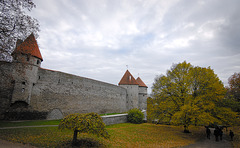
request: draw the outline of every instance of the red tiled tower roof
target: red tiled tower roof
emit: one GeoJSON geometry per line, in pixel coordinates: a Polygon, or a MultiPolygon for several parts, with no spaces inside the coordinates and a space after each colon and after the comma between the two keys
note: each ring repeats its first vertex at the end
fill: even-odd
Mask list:
{"type": "Polygon", "coordinates": [[[33,33],[25,39],[22,43],[16,46],[16,48],[13,53],[14,55],[14,53],[18,53],[29,54],[42,60],[43,61],[42,55],[41,54],[36,40],[33,34],[33,33]]]}
{"type": "Polygon", "coordinates": [[[140,77],[139,76],[136,80],[140,87],[147,87],[145,83],[142,81],[140,77]]]}
{"type": "Polygon", "coordinates": [[[135,79],[128,70],[127,70],[124,75],[120,81],[118,85],[139,85],[135,79]]]}

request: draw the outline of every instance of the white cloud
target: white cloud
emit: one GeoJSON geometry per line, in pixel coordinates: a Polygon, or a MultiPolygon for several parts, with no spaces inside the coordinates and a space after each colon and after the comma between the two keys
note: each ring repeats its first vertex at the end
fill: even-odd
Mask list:
{"type": "Polygon", "coordinates": [[[185,26],[182,28],[187,29],[195,26],[196,25],[192,22],[191,22],[183,25],[185,26]]]}
{"type": "Polygon", "coordinates": [[[183,38],[173,39],[173,40],[169,42],[165,42],[167,43],[162,47],[167,48],[181,48],[188,47],[190,45],[190,41],[194,40],[195,38],[195,36],[189,36],[191,37],[183,38]]]}
{"type": "Polygon", "coordinates": [[[221,28],[225,23],[226,22],[225,19],[218,19],[214,20],[208,21],[200,26],[198,30],[198,33],[204,37],[208,39],[211,39],[215,37],[216,32],[220,30],[221,28]]]}

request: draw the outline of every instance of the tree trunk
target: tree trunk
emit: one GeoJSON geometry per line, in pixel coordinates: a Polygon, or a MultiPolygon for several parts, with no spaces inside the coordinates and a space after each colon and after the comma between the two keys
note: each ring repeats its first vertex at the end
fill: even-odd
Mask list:
{"type": "Polygon", "coordinates": [[[74,130],[74,132],[72,144],[75,145],[77,142],[77,138],[78,130],[74,130]]]}
{"type": "Polygon", "coordinates": [[[184,133],[190,133],[188,129],[188,126],[184,125],[184,133]]]}

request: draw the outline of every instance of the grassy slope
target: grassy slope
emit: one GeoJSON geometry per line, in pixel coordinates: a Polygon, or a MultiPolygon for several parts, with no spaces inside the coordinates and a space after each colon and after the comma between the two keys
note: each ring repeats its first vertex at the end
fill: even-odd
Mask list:
{"type": "MultiPolygon", "coordinates": [[[[125,123],[123,124],[119,124],[108,126],[106,127],[111,137],[110,139],[105,139],[96,137],[91,135],[83,134],[79,134],[78,139],[89,137],[96,141],[100,141],[101,144],[108,147],[160,147],[158,146],[167,147],[173,147],[187,145],[193,143],[198,139],[205,135],[203,128],[189,127],[192,133],[186,134],[182,132],[183,128],[178,126],[159,125],[144,123],[146,124],[135,124],[125,123]]],[[[42,147],[53,147],[60,146],[72,140],[73,132],[68,130],[61,131],[56,128],[58,127],[47,127],[43,128],[34,128],[14,129],[10,129],[0,130],[0,138],[3,139],[15,142],[25,143],[29,143],[35,146],[42,147]]]]}

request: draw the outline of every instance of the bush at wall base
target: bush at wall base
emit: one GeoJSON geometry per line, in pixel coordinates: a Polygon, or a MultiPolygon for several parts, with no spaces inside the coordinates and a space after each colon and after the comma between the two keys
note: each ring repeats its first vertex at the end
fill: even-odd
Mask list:
{"type": "Polygon", "coordinates": [[[138,124],[143,123],[144,114],[138,109],[136,108],[129,110],[127,118],[128,122],[138,124]]]}

